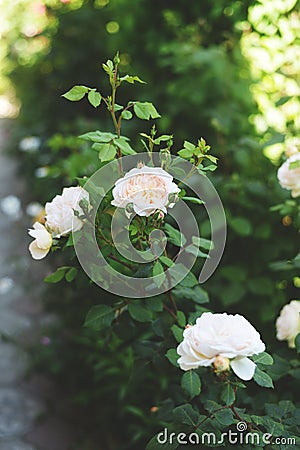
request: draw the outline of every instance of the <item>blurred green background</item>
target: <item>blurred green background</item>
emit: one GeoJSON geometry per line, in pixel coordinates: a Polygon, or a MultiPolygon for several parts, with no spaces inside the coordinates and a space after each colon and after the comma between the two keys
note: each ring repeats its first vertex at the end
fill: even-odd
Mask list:
{"type": "MultiPolygon", "coordinates": [[[[299,207],[278,184],[276,173],[286,151],[299,144],[300,112],[300,12],[297,0],[196,1],[93,0],[0,0],[0,56],[1,64],[0,87],[0,116],[18,119],[12,135],[11,152],[20,155],[21,170],[28,180],[31,199],[45,202],[58,193],[62,187],[74,183],[75,177],[92,174],[98,163],[96,156],[76,135],[94,129],[107,130],[111,126],[104,113],[95,110],[84,100],[74,105],[60,96],[74,85],[81,84],[106,90],[106,82],[100,64],[120,50],[121,72],[139,75],[148,84],[134,87],[136,99],[152,101],[162,116],[157,125],[160,133],[175,133],[175,146],[179,149],[183,140],[195,140],[202,135],[212,147],[212,153],[219,158],[219,169],[210,176],[222,199],[228,220],[228,241],[220,266],[204,287],[208,292],[212,310],[242,313],[262,332],[270,350],[280,347],[275,339],[274,322],[282,306],[291,299],[299,297],[299,267],[291,265],[289,270],[277,262],[295,257],[298,251],[299,207]],[[41,139],[38,152],[18,149],[18,141],[33,135],[41,139]],[[270,208],[279,203],[284,204],[279,214],[270,208]]],[[[46,293],[50,307],[62,315],[65,334],[59,332],[52,347],[39,354],[36,363],[59,378],[69,392],[79,411],[88,411],[88,417],[80,421],[93,435],[104,430],[108,440],[107,448],[139,448],[155,427],[155,421],[149,413],[151,407],[162,399],[168,387],[168,380],[162,369],[158,379],[141,364],[132,378],[131,349],[125,346],[121,355],[116,341],[106,348],[103,336],[81,329],[83,318],[89,307],[108,295],[91,286],[83,275],[74,285],[63,284],[49,288],[46,293]],[[112,420],[119,431],[122,444],[115,444],[112,420]]],[[[137,133],[146,130],[143,123],[131,121],[125,131],[137,149],[142,150],[137,133]]],[[[199,212],[201,234],[209,237],[209,223],[199,212]]],[[[131,98],[132,85],[121,91],[120,104],[131,98]]],[[[87,433],[83,432],[82,450],[88,443],[87,433]]]]}

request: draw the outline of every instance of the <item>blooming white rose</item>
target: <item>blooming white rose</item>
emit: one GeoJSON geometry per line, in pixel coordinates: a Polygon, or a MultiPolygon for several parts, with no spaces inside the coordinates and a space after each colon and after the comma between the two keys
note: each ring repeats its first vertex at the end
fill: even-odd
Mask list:
{"type": "Polygon", "coordinates": [[[74,215],[74,210],[77,210],[81,215],[83,212],[78,203],[83,199],[89,200],[89,193],[80,187],[70,187],[65,189],[64,187],[62,195],[57,195],[50,203],[46,203],[45,207],[46,215],[46,223],[48,227],[55,235],[55,237],[59,237],[67,235],[72,231],[77,231],[81,229],[83,222],[79,218],[74,215]]]}
{"type": "Polygon", "coordinates": [[[188,326],[184,331],[183,335],[184,339],[177,348],[177,352],[180,356],[178,363],[183,371],[194,369],[200,366],[209,366],[220,360],[220,357],[229,359],[229,363],[234,373],[243,380],[248,381],[253,377],[255,370],[256,364],[247,357],[265,351],[265,344],[262,342],[259,334],[251,324],[241,315],[229,315],[226,313],[221,313],[215,314],[209,312],[203,313],[194,326],[188,326]]]}
{"type": "Polygon", "coordinates": [[[291,194],[293,198],[300,196],[300,152],[294,154],[287,159],[282,165],[279,169],[277,174],[278,178],[280,184],[283,188],[291,190],[291,194]],[[299,162],[298,166],[294,168],[290,168],[291,163],[295,162],[299,162]]]}
{"type": "Polygon", "coordinates": [[[295,338],[300,331],[300,300],[293,300],[288,304],[283,307],[281,311],[279,316],[276,321],[277,339],[281,341],[287,339],[289,347],[294,348],[295,346],[295,338]]]}
{"type": "Polygon", "coordinates": [[[159,210],[167,214],[167,207],[173,207],[175,203],[169,200],[170,193],[175,195],[180,192],[180,188],[173,182],[173,177],[160,167],[151,167],[143,166],[141,167],[132,169],[122,178],[116,181],[115,186],[112,193],[114,198],[112,205],[123,208],[131,204],[135,213],[140,216],[149,216],[159,210]]]}
{"type": "Polygon", "coordinates": [[[29,250],[33,258],[37,260],[44,258],[50,250],[52,243],[52,235],[48,231],[45,226],[38,222],[34,222],[33,229],[29,229],[29,235],[36,239],[29,245],[29,250]]]}

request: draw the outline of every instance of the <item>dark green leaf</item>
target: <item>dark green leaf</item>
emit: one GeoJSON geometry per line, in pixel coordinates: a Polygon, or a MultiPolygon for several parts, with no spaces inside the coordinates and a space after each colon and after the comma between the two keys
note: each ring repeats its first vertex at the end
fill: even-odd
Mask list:
{"type": "Polygon", "coordinates": [[[186,319],[185,314],[181,311],[177,311],[177,320],[178,324],[182,327],[185,327],[186,323],[186,319]]]}
{"type": "Polygon", "coordinates": [[[201,390],[201,381],[197,373],[193,370],[187,370],[182,377],[181,384],[182,387],[187,394],[192,398],[200,394],[201,390]]]}
{"type": "Polygon", "coordinates": [[[166,356],[170,363],[175,366],[178,367],[179,367],[177,361],[179,358],[179,356],[176,350],[177,349],[172,348],[167,351],[166,356]]]}
{"type": "Polygon", "coordinates": [[[172,334],[173,332],[174,337],[179,344],[183,339],[183,332],[182,328],[181,328],[174,324],[171,328],[172,334]]]}
{"type": "Polygon", "coordinates": [[[98,331],[106,328],[110,326],[114,318],[114,310],[110,306],[104,305],[96,305],[90,309],[85,319],[84,326],[92,329],[98,331]]]}
{"type": "Polygon", "coordinates": [[[180,231],[176,229],[171,225],[167,223],[164,226],[164,230],[168,237],[168,241],[175,245],[179,247],[183,246],[186,242],[186,238],[184,236],[180,231]]]}
{"type": "Polygon", "coordinates": [[[132,302],[128,305],[128,309],[129,313],[134,320],[141,322],[150,322],[152,319],[152,311],[151,311],[142,305],[138,302],[133,302],[132,302]]]}
{"type": "Polygon", "coordinates": [[[173,416],[176,422],[192,426],[192,427],[196,427],[199,419],[199,413],[193,409],[193,407],[189,404],[185,404],[177,407],[173,410],[173,416]]]}
{"type": "Polygon", "coordinates": [[[71,268],[72,267],[66,266],[58,268],[54,273],[53,273],[44,278],[44,281],[50,283],[56,283],[60,281],[64,278],[65,272],[71,268]]]}
{"type": "Polygon", "coordinates": [[[179,447],[179,443],[177,439],[172,439],[170,444],[170,436],[169,436],[167,428],[164,428],[164,430],[154,436],[146,446],[146,450],[174,450],[178,448],[179,447]]]}
{"type": "Polygon", "coordinates": [[[267,352],[263,352],[257,355],[253,355],[252,358],[255,363],[258,363],[266,365],[272,365],[273,363],[273,359],[271,355],[270,356],[267,352]]]}
{"type": "Polygon", "coordinates": [[[75,267],[72,267],[71,269],[66,272],[65,277],[66,281],[69,282],[73,281],[76,278],[78,271],[75,267]]]}
{"type": "Polygon", "coordinates": [[[259,385],[263,387],[270,388],[274,388],[273,382],[270,376],[261,370],[257,367],[256,367],[254,375],[254,381],[259,385]]]}
{"type": "Polygon", "coordinates": [[[221,396],[222,401],[228,406],[232,405],[234,403],[235,399],[235,395],[234,390],[231,385],[230,383],[227,383],[222,391],[221,396]]]}

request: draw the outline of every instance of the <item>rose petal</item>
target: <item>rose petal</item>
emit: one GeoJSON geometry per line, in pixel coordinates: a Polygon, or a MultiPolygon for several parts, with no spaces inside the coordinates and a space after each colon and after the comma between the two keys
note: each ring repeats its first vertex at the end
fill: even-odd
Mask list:
{"type": "Polygon", "coordinates": [[[256,364],[248,358],[244,357],[238,357],[236,358],[230,362],[231,367],[234,373],[240,378],[245,381],[248,381],[253,378],[256,366],[256,364]]]}
{"type": "Polygon", "coordinates": [[[29,245],[29,250],[33,259],[38,260],[43,259],[48,253],[50,249],[50,247],[46,249],[42,249],[37,246],[36,240],[29,245]]]}

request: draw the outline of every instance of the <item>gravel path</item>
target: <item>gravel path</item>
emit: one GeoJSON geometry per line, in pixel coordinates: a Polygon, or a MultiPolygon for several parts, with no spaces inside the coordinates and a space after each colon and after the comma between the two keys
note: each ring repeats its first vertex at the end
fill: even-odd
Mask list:
{"type": "Polygon", "coordinates": [[[41,325],[53,319],[44,312],[41,297],[42,279],[49,270],[46,260],[38,263],[31,259],[27,249],[29,241],[26,231],[31,219],[23,213],[26,206],[24,199],[25,187],[24,182],[17,173],[17,165],[15,161],[4,154],[4,145],[9,134],[10,121],[0,120],[0,450],[68,450],[73,442],[71,430],[57,412],[57,403],[62,403],[58,389],[50,380],[40,375],[31,374],[27,376],[29,358],[27,352],[28,344],[41,342],[41,325]],[[18,199],[21,199],[21,204],[18,208],[18,199]]]}

